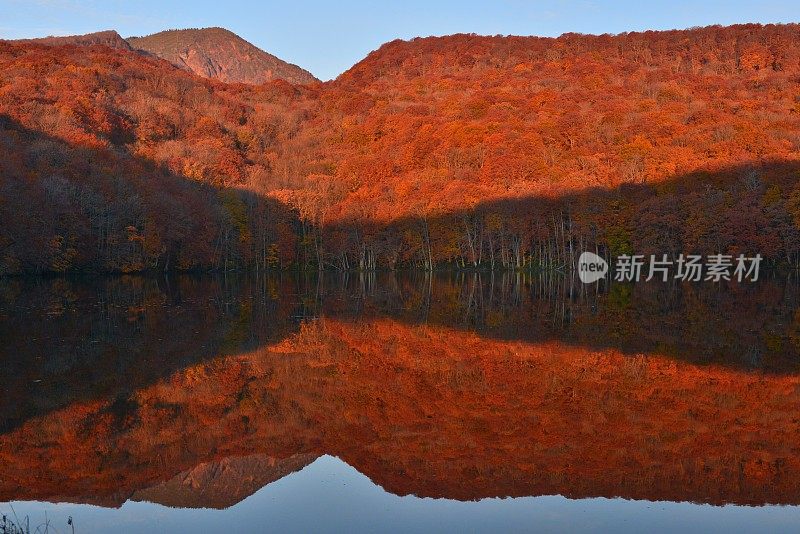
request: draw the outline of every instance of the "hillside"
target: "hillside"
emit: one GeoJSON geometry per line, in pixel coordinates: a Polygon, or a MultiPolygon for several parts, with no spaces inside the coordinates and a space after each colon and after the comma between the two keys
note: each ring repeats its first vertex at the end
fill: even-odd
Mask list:
{"type": "Polygon", "coordinates": [[[240,246],[260,244],[261,254],[275,239],[264,234],[292,236],[290,230],[275,230],[283,224],[280,211],[274,209],[266,220],[267,201],[243,203],[267,187],[284,186],[274,167],[297,129],[304,108],[302,91],[280,81],[259,87],[231,86],[203,79],[141,54],[98,47],[84,48],[0,42],[0,218],[0,273],[78,270],[131,272],[146,269],[186,269],[210,267],[219,262],[242,263],[240,246]]]}
{"type": "MultiPolygon", "coordinates": [[[[571,251],[588,247],[610,256],[626,253],[760,253],[774,263],[797,264],[800,260],[800,38],[799,25],[739,26],[595,36],[569,34],[555,38],[460,35],[389,42],[332,82],[302,87],[278,80],[258,86],[230,85],[192,76],[135,52],[43,46],[33,43],[0,43],[0,112],[6,119],[0,213],[12,222],[0,230],[0,273],[30,271],[285,267],[367,269],[397,266],[548,269],[572,264],[571,251]],[[202,208],[183,212],[185,203],[154,180],[121,171],[113,178],[104,170],[106,157],[153,166],[187,188],[210,187],[202,208]],[[123,189],[153,206],[143,210],[117,199],[110,217],[84,198],[111,198],[123,189]],[[82,192],[64,197],[52,183],[55,177],[82,192]],[[30,226],[15,215],[33,209],[37,215],[30,226]],[[54,217],[54,197],[59,209],[70,216],[54,217]]],[[[169,55],[195,37],[208,52],[227,31],[216,29],[168,32],[130,42],[169,55]]],[[[227,38],[238,59],[252,53],[227,38]]],[[[223,80],[221,66],[207,71],[223,80]]]]}
{"type": "Polygon", "coordinates": [[[271,80],[282,79],[295,84],[308,84],[318,81],[313,75],[298,66],[287,63],[249,43],[237,35],[222,28],[206,28],[202,29],[170,30],[142,37],[131,37],[126,40],[133,48],[147,52],[166,60],[178,67],[204,77],[216,79],[228,83],[236,82],[252,84],[261,84],[271,80]]]}
{"type": "Polygon", "coordinates": [[[311,129],[320,145],[318,170],[303,189],[281,197],[308,219],[340,227],[329,235],[326,243],[348,243],[350,258],[367,255],[367,264],[411,263],[429,268],[434,264],[532,267],[569,264],[568,251],[588,246],[616,255],[622,253],[756,253],[794,263],[798,255],[798,158],[800,154],[800,102],[796,82],[800,73],[800,26],[742,26],[598,36],[566,35],[558,38],[455,36],[388,42],[321,91],[321,110],[311,129]]]}
{"type": "Polygon", "coordinates": [[[558,38],[455,36],[396,41],[386,44],[338,78],[323,94],[325,130],[338,129],[328,148],[336,179],[348,182],[348,201],[333,209],[350,215],[360,209],[359,199],[376,199],[369,207],[372,216],[386,219],[415,211],[448,212],[491,199],[558,195],[591,187],[613,188],[623,184],[657,183],[696,171],[796,158],[800,149],[800,100],[795,83],[800,71],[800,26],[745,26],[603,36],[567,35],[558,38]]]}
{"type": "Polygon", "coordinates": [[[117,49],[130,50],[132,49],[128,42],[124,39],[114,30],[108,30],[82,35],[53,37],[53,36],[41,38],[16,40],[15,43],[31,43],[55,46],[73,45],[78,46],[84,46],[101,45],[117,49]]]}

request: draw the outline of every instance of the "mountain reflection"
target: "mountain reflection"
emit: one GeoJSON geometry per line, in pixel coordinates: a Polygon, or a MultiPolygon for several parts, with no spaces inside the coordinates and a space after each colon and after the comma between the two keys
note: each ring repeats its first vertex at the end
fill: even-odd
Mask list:
{"type": "Polygon", "coordinates": [[[84,502],[116,507],[130,498],[183,507],[226,507],[325,454],[338,456],[391,493],[470,500],[493,496],[600,496],[726,504],[800,504],[800,375],[798,367],[800,316],[796,285],[783,279],[732,287],[646,284],[578,287],[567,279],[477,275],[357,276],[324,278],[214,278],[210,277],[11,280],[0,284],[0,362],[3,368],[0,413],[0,499],[84,502]]]}

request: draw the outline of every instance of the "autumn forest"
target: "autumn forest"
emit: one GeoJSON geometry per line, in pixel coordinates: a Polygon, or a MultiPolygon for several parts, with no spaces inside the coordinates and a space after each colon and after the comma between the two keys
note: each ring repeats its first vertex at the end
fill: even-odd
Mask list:
{"type": "Polygon", "coordinates": [[[595,36],[568,34],[555,38],[460,35],[389,42],[331,82],[294,84],[278,79],[259,84],[227,83],[202,77],[136,50],[102,45],[0,41],[0,274],[196,270],[390,270],[394,269],[547,270],[571,266],[576,250],[595,250],[609,258],[622,254],[761,254],[773,266],[796,267],[800,253],[800,25],[739,26],[595,36]]]}

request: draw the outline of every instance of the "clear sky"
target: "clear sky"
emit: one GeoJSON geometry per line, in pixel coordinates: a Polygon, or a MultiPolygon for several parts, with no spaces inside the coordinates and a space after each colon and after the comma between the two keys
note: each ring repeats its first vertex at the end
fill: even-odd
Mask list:
{"type": "Polygon", "coordinates": [[[385,42],[398,38],[463,33],[555,36],[568,32],[600,34],[651,29],[669,29],[716,24],[724,25],[747,22],[800,22],[799,0],[734,0],[692,1],[626,0],[614,1],[592,0],[485,0],[381,0],[367,1],[345,0],[319,1],[200,0],[181,2],[153,0],[0,0],[0,38],[18,38],[87,33],[107,29],[115,29],[123,36],[144,35],[171,28],[223,26],[278,57],[306,68],[323,81],[335,77],[385,42]]]}

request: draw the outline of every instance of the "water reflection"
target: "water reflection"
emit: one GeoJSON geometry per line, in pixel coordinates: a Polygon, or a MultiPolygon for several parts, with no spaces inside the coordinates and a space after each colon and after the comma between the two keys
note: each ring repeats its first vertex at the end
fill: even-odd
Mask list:
{"type": "Polygon", "coordinates": [[[283,532],[440,532],[446,530],[457,532],[545,532],[686,533],[731,532],[760,534],[764,532],[796,532],[799,521],[797,508],[776,506],[750,507],[721,507],[688,503],[655,502],[597,498],[574,500],[558,496],[488,499],[466,502],[393,495],[384,491],[359,472],[337,458],[322,456],[302,470],[269,484],[236,505],[226,509],[166,508],[161,505],[129,500],[119,508],[33,502],[13,504],[17,514],[43,520],[45,514],[60,530],[69,516],[75,519],[76,532],[117,532],[149,534],[153,532],[216,532],[261,533],[266,531],[283,532]]]}
{"type": "Polygon", "coordinates": [[[600,497],[721,504],[800,504],[800,370],[798,366],[800,302],[794,281],[783,279],[736,286],[642,284],[580,287],[562,278],[472,275],[436,276],[363,276],[324,278],[205,277],[11,280],[0,283],[0,360],[3,375],[0,411],[0,500],[63,501],[117,507],[128,501],[148,501],[176,507],[226,508],[325,455],[335,455],[390,493],[471,501],[487,498],[561,495],[572,498],[600,497]]]}

